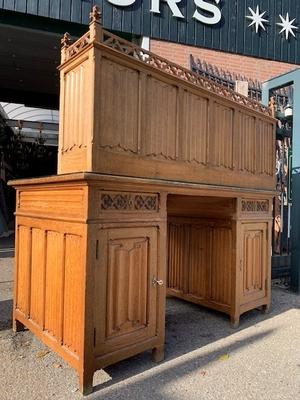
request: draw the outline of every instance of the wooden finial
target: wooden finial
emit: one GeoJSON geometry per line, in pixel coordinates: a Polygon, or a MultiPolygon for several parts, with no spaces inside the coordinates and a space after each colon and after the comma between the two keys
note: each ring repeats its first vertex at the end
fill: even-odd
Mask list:
{"type": "Polygon", "coordinates": [[[270,99],[269,103],[269,107],[271,111],[273,117],[275,117],[276,105],[275,97],[273,95],[270,99]]]}
{"type": "Polygon", "coordinates": [[[98,6],[94,5],[91,12],[90,13],[90,24],[95,23],[102,24],[102,14],[98,6]]]}
{"type": "Polygon", "coordinates": [[[71,42],[71,38],[69,33],[67,32],[66,32],[61,40],[61,45],[63,49],[64,49],[70,46],[71,42]]]}
{"type": "Polygon", "coordinates": [[[89,24],[90,30],[90,37],[92,42],[96,41],[98,42],[102,42],[103,37],[102,18],[102,14],[99,7],[97,6],[93,6],[92,11],[90,14],[90,26],[89,24]]]}

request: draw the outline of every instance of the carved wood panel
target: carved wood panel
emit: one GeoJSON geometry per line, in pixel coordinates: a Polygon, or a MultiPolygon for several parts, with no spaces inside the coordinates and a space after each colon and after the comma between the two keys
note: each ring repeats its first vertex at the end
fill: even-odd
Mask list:
{"type": "Polygon", "coordinates": [[[89,83],[91,78],[89,60],[85,60],[78,66],[77,66],[64,76],[63,89],[64,94],[63,103],[64,108],[61,112],[62,120],[62,131],[69,133],[66,135],[60,135],[60,148],[62,152],[67,152],[77,148],[86,148],[90,137],[87,133],[90,127],[90,120],[85,117],[89,114],[89,96],[91,93],[89,83]]]}
{"type": "Polygon", "coordinates": [[[213,300],[218,303],[229,305],[231,304],[232,294],[231,290],[232,286],[232,253],[233,249],[232,230],[228,228],[217,227],[212,230],[212,243],[211,266],[211,276],[210,280],[211,284],[210,295],[213,300]]]}
{"type": "Polygon", "coordinates": [[[169,224],[168,233],[169,238],[168,243],[168,287],[180,292],[186,292],[186,286],[188,274],[187,273],[188,264],[187,264],[189,253],[189,242],[190,232],[189,226],[184,225],[175,223],[169,224]]]}
{"type": "MultiPolygon", "coordinates": [[[[236,115],[235,122],[235,133],[236,165],[239,171],[243,171],[254,174],[257,173],[256,168],[256,120],[254,116],[250,116],[245,113],[238,111],[236,115]]],[[[272,146],[272,145],[269,141],[269,145],[272,146]]]]}
{"type": "Polygon", "coordinates": [[[240,205],[241,212],[242,214],[251,215],[260,214],[264,214],[268,215],[270,211],[270,204],[269,200],[263,199],[242,199],[240,205]]]}
{"type": "Polygon", "coordinates": [[[121,192],[108,191],[103,191],[100,196],[101,206],[100,204],[101,211],[113,211],[136,212],[158,212],[159,208],[159,194],[145,193],[121,192]]]}
{"type": "Polygon", "coordinates": [[[229,306],[231,303],[231,274],[233,245],[232,240],[232,231],[230,227],[224,227],[224,221],[220,222],[210,222],[206,220],[195,222],[185,222],[184,219],[176,218],[176,222],[169,223],[168,274],[168,288],[184,295],[191,296],[200,300],[210,301],[229,306]]]}
{"type": "Polygon", "coordinates": [[[136,238],[130,239],[113,240],[109,242],[108,270],[107,295],[107,312],[108,312],[106,337],[108,338],[119,335],[123,335],[138,330],[147,326],[147,308],[148,286],[148,262],[149,242],[149,238],[136,238]]]}
{"type": "Polygon", "coordinates": [[[95,320],[96,340],[95,344],[97,352],[109,352],[117,347],[121,348],[136,341],[141,341],[155,336],[157,317],[156,313],[157,295],[157,289],[152,283],[153,277],[158,277],[157,242],[157,233],[156,228],[119,228],[100,231],[99,236],[99,250],[101,254],[100,265],[95,270],[95,296],[96,310],[99,305],[106,313],[96,313],[95,320]],[[107,276],[107,282],[103,282],[103,276],[107,276]]]}
{"type": "Polygon", "coordinates": [[[134,57],[102,47],[86,51],[91,65],[84,69],[88,85],[94,85],[90,92],[83,88],[80,80],[73,78],[79,74],[78,58],[62,68],[63,83],[66,75],[66,85],[62,85],[62,94],[66,124],[62,124],[61,141],[67,143],[67,152],[60,154],[59,165],[59,173],[65,173],[83,171],[117,175],[164,179],[176,181],[214,184],[261,189],[274,189],[274,121],[269,117],[258,112],[259,108],[246,110],[243,98],[242,106],[226,97],[213,96],[211,83],[205,88],[189,85],[176,75],[177,66],[168,67],[169,77],[163,70],[165,61],[161,60],[157,66],[153,63],[155,59],[147,54],[148,66],[138,62],[139,52],[135,53],[134,57]],[[73,143],[81,143],[74,136],[81,138],[82,132],[86,133],[85,142],[89,145],[85,150],[80,145],[72,149],[73,143]],[[84,99],[83,109],[78,109],[79,99],[84,99]],[[86,130],[76,128],[77,123],[86,130]],[[94,56],[94,65],[91,61],[94,56]]]}
{"type": "Polygon", "coordinates": [[[211,265],[210,261],[211,253],[211,230],[204,226],[195,226],[197,225],[191,227],[190,250],[188,277],[189,286],[188,287],[188,293],[193,296],[200,298],[210,298],[209,281],[211,273],[210,269],[211,265]]]}
{"type": "Polygon", "coordinates": [[[95,141],[99,143],[100,148],[106,149],[108,151],[138,154],[138,148],[139,94],[139,75],[137,71],[118,64],[103,57],[102,61],[101,78],[101,96],[96,101],[96,113],[103,116],[97,121],[95,141]]]}
{"type": "Polygon", "coordinates": [[[33,228],[32,231],[32,249],[31,272],[31,279],[30,302],[30,318],[39,326],[43,329],[44,323],[44,307],[45,305],[43,300],[46,288],[45,287],[45,264],[46,256],[45,258],[46,244],[46,234],[45,230],[33,228]]]}
{"type": "Polygon", "coordinates": [[[30,295],[31,269],[31,248],[32,230],[27,226],[17,226],[18,237],[18,241],[19,245],[17,256],[17,262],[16,303],[16,308],[18,309],[28,317],[30,312],[30,307],[29,303],[30,295]]]}
{"type": "Polygon", "coordinates": [[[176,87],[150,77],[147,79],[146,90],[145,103],[142,107],[143,116],[142,139],[142,153],[149,157],[153,157],[156,159],[171,160],[175,160],[177,155],[177,132],[178,128],[177,121],[177,114],[180,110],[177,110],[178,90],[176,87]]]}
{"type": "Polygon", "coordinates": [[[266,293],[267,261],[267,224],[260,223],[262,224],[243,224],[243,244],[242,249],[243,253],[241,262],[242,266],[242,294],[244,302],[252,301],[264,297],[266,293]]]}
{"type": "Polygon", "coordinates": [[[234,113],[232,109],[217,103],[213,103],[213,107],[212,105],[210,111],[212,118],[212,128],[209,134],[209,160],[212,166],[221,167],[232,169],[233,165],[233,133],[234,129],[233,118],[234,113]]]}
{"type": "Polygon", "coordinates": [[[184,91],[182,95],[182,102],[183,106],[180,116],[181,123],[180,127],[181,133],[179,136],[179,156],[180,160],[190,163],[201,164],[206,165],[207,161],[208,127],[208,101],[206,98],[202,98],[194,94],[187,91],[184,91]]]}
{"type": "Polygon", "coordinates": [[[256,139],[257,143],[256,152],[256,169],[257,173],[265,174],[271,176],[273,176],[275,168],[275,164],[274,149],[269,144],[275,141],[274,129],[273,131],[272,126],[261,119],[257,119],[257,132],[256,139]]]}
{"type": "MultiPolygon", "coordinates": [[[[78,355],[81,350],[81,345],[83,325],[83,275],[84,255],[82,251],[82,237],[76,234],[70,234],[62,229],[69,225],[56,223],[56,230],[46,229],[46,227],[37,227],[43,222],[34,224],[38,226],[22,225],[18,226],[18,249],[19,257],[17,270],[16,293],[16,308],[23,314],[26,319],[30,319],[41,332],[46,331],[52,341],[64,346],[71,352],[78,355]]],[[[47,221],[48,228],[51,222],[47,221]]]]}

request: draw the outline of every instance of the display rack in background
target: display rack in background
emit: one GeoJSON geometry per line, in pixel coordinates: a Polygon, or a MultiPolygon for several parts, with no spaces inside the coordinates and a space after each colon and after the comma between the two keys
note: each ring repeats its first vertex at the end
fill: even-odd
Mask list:
{"type": "Polygon", "coordinates": [[[286,104],[282,103],[282,98],[277,91],[273,91],[269,106],[272,108],[274,116],[278,121],[276,132],[276,187],[278,194],[274,200],[273,214],[274,218],[273,235],[273,278],[281,278],[290,276],[290,261],[291,245],[290,241],[291,235],[291,208],[292,204],[291,187],[292,151],[293,112],[293,85],[287,89],[288,95],[286,104]]]}

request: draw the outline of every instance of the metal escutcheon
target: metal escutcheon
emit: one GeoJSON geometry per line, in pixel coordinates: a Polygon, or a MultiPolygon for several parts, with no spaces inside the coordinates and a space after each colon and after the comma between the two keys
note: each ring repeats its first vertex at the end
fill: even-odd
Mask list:
{"type": "Polygon", "coordinates": [[[153,286],[159,285],[157,286],[163,286],[164,282],[161,280],[157,280],[157,278],[153,277],[152,282],[153,286]]]}

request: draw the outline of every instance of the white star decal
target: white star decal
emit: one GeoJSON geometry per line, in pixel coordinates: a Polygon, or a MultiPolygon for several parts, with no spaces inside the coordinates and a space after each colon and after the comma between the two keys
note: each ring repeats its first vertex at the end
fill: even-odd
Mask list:
{"type": "Polygon", "coordinates": [[[289,38],[289,34],[290,34],[295,37],[295,33],[294,33],[293,29],[297,29],[299,28],[293,25],[293,24],[296,19],[290,20],[289,15],[287,12],[285,20],[280,14],[279,16],[282,22],[276,24],[283,28],[282,29],[280,32],[280,34],[284,32],[285,32],[286,40],[290,39],[289,38]]]}
{"type": "Polygon", "coordinates": [[[263,18],[267,11],[260,13],[259,7],[257,4],[256,11],[256,12],[251,9],[253,8],[249,7],[248,8],[252,15],[246,16],[247,20],[248,19],[253,21],[247,26],[252,27],[250,26],[255,25],[255,30],[257,34],[258,32],[260,27],[264,30],[266,30],[264,24],[265,23],[269,22],[268,20],[263,18]]]}

